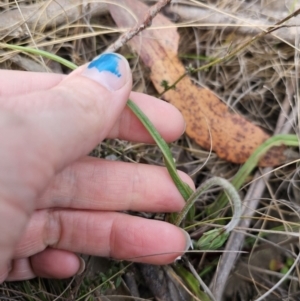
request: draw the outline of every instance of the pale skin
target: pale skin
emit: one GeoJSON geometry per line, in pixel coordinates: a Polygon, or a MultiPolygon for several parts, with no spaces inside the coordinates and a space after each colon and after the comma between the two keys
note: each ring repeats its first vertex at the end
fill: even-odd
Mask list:
{"type": "MultiPolygon", "coordinates": [[[[155,212],[178,212],[184,207],[184,201],[174,185],[165,168],[147,165],[107,161],[86,156],[99,142],[108,137],[140,142],[153,142],[149,135],[140,123],[126,106],[126,100],[130,97],[147,115],[166,141],[170,142],[178,138],[184,131],[184,121],[178,110],[166,103],[144,94],[131,92],[131,76],[125,86],[116,92],[110,92],[97,83],[80,75],[80,68],[69,76],[0,70],[0,221],[0,283],[6,280],[22,280],[37,277],[63,278],[75,275],[80,269],[79,253],[123,259],[154,264],[164,264],[171,263],[187,249],[187,239],[182,230],[168,223],[131,216],[120,212],[125,210],[155,212]]],[[[194,182],[185,174],[180,172],[180,177],[192,187],[194,182]]]]}

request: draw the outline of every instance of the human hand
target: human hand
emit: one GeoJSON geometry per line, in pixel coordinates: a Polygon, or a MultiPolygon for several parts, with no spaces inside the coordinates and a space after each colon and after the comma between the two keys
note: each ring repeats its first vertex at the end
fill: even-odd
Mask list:
{"type": "MultiPolygon", "coordinates": [[[[36,277],[64,278],[72,276],[82,270],[84,264],[75,253],[81,253],[156,264],[164,264],[172,262],[189,247],[189,237],[184,231],[168,223],[131,216],[118,212],[126,210],[156,212],[179,212],[184,205],[184,201],[172,182],[165,168],[147,165],[108,161],[85,156],[100,142],[107,137],[143,142],[154,142],[135,116],[125,105],[129,96],[146,113],[166,141],[172,141],[181,135],[184,130],[184,121],[180,113],[170,105],[147,95],[131,92],[131,75],[127,61],[118,55],[109,54],[100,56],[88,65],[82,66],[68,76],[0,70],[0,214],[0,283],[6,280],[22,280],[36,277]]],[[[193,187],[193,182],[187,175],[179,173],[183,180],[193,187]]]]}

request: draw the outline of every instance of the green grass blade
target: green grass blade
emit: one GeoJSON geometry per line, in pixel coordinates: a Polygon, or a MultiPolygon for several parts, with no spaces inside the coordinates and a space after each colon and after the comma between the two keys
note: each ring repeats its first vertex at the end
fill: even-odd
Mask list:
{"type": "MultiPolygon", "coordinates": [[[[247,178],[251,173],[257,166],[259,161],[272,147],[284,145],[292,147],[299,147],[299,141],[297,135],[289,135],[279,134],[281,135],[276,135],[270,138],[263,143],[257,148],[240,169],[234,177],[232,181],[233,186],[238,190],[240,189],[245,182],[247,178]]],[[[210,216],[214,217],[216,212],[217,212],[223,208],[227,205],[228,201],[226,194],[222,193],[212,205],[208,207],[207,212],[210,216]]]]}
{"type": "Polygon", "coordinates": [[[73,70],[77,68],[77,66],[71,62],[58,56],[53,54],[46,51],[41,50],[24,46],[13,45],[4,43],[0,43],[0,47],[3,48],[7,48],[13,50],[22,51],[20,52],[30,53],[35,55],[44,57],[50,59],[59,63],[73,70]]]}
{"type": "Polygon", "coordinates": [[[167,169],[175,184],[177,188],[186,201],[193,192],[193,191],[188,185],[181,180],[177,172],[169,146],[167,144],[155,128],[151,122],[148,118],[139,108],[133,101],[129,99],[127,105],[133,112],[142,123],[145,127],[156,143],[160,149],[163,155],[167,169]]]}
{"type": "Polygon", "coordinates": [[[198,281],[197,280],[193,274],[188,271],[183,267],[179,265],[174,265],[174,269],[176,272],[184,281],[193,294],[202,301],[211,301],[211,300],[204,292],[200,290],[198,281]]]}

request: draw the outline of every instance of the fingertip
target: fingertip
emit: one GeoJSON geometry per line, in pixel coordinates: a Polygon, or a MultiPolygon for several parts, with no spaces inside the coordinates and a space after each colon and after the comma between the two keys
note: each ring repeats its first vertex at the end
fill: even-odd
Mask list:
{"type": "Polygon", "coordinates": [[[85,267],[84,261],[74,253],[68,251],[48,248],[43,251],[31,257],[31,265],[35,275],[39,277],[50,278],[62,279],[71,277],[84,271],[85,267]]]}
{"type": "MultiPolygon", "coordinates": [[[[91,62],[90,62],[83,65],[79,67],[67,76],[64,81],[72,80],[73,78],[78,76],[84,79],[86,78],[95,82],[100,86],[105,89],[111,92],[116,92],[125,88],[129,85],[131,88],[132,82],[132,76],[130,67],[128,62],[125,57],[119,54],[115,53],[104,53],[94,58],[91,62]]],[[[128,93],[131,91],[129,89],[128,93]]],[[[101,94],[98,95],[101,96],[101,94]]]]}
{"type": "Polygon", "coordinates": [[[121,55],[114,53],[103,53],[86,65],[82,73],[82,75],[87,77],[93,80],[102,85],[111,91],[116,91],[122,88],[131,78],[131,74],[129,65],[127,60],[121,55]]]}
{"type": "Polygon", "coordinates": [[[186,122],[181,112],[174,106],[168,103],[167,104],[172,107],[172,109],[174,112],[174,119],[176,119],[178,124],[178,132],[179,136],[178,138],[184,134],[186,129],[186,122]]]}
{"type": "Polygon", "coordinates": [[[161,115],[167,117],[167,120],[166,118],[162,118],[161,120],[162,124],[161,131],[161,135],[166,138],[167,142],[171,142],[178,139],[179,138],[184,134],[186,127],[186,123],[182,114],[176,107],[169,103],[164,101],[160,101],[162,102],[161,107],[161,115]]]}
{"type": "MultiPolygon", "coordinates": [[[[135,92],[131,92],[130,97],[147,116],[151,121],[160,134],[167,142],[171,142],[177,139],[185,132],[185,128],[186,124],[183,116],[179,110],[176,107],[169,103],[152,96],[141,93],[135,92]]],[[[151,139],[145,139],[139,138],[139,139],[147,142],[154,141],[151,139]]],[[[135,127],[138,126],[134,123],[135,127]]]]}
{"type": "Polygon", "coordinates": [[[111,256],[115,258],[137,262],[159,265],[168,264],[174,262],[176,258],[183,255],[190,246],[190,237],[181,229],[172,224],[166,222],[155,220],[149,220],[137,217],[122,215],[114,225],[111,236],[113,239],[111,242],[111,256]],[[124,237],[124,227],[126,227],[126,234],[124,237]]]}
{"type": "Polygon", "coordinates": [[[179,177],[180,177],[182,181],[189,185],[190,188],[194,191],[195,191],[195,186],[194,182],[190,176],[184,172],[179,170],[178,171],[179,177]]]}

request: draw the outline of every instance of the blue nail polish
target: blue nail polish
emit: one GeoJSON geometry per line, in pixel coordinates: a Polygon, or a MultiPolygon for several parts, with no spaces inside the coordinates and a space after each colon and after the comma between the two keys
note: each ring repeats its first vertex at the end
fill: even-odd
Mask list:
{"type": "Polygon", "coordinates": [[[121,60],[120,56],[116,54],[112,53],[106,53],[101,55],[88,64],[88,69],[95,68],[100,72],[106,71],[111,73],[117,76],[117,77],[121,77],[121,74],[119,68],[119,64],[121,60]]]}
{"type": "Polygon", "coordinates": [[[116,91],[123,87],[127,82],[131,80],[130,69],[129,65],[126,59],[122,55],[114,53],[105,53],[95,58],[93,61],[92,61],[86,65],[81,74],[95,81],[111,91],[116,91]]]}

